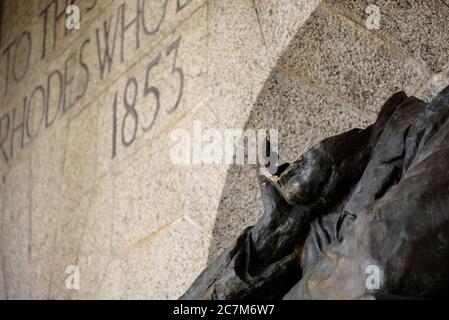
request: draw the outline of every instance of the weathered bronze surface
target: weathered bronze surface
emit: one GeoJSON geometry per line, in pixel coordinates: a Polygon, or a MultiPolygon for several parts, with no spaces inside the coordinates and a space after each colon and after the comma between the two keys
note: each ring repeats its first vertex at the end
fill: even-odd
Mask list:
{"type": "Polygon", "coordinates": [[[257,224],[244,230],[232,247],[227,249],[217,260],[206,268],[181,299],[347,299],[408,297],[413,298],[440,298],[449,296],[449,86],[430,102],[426,103],[414,97],[408,97],[402,92],[395,93],[384,105],[375,123],[364,129],[356,129],[326,139],[303,155],[297,161],[279,167],[275,175],[269,175],[263,168],[259,170],[259,181],[265,212],[257,224]],[[373,288],[367,285],[368,269],[371,265],[380,271],[380,286],[373,288]]]}

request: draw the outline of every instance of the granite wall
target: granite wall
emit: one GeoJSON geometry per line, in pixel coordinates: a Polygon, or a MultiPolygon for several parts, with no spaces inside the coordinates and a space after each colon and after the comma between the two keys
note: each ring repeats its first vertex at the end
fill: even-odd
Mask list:
{"type": "Polygon", "coordinates": [[[225,134],[228,129],[277,129],[279,133],[279,153],[281,161],[292,160],[322,138],[372,122],[383,101],[395,91],[402,90],[427,100],[448,83],[449,37],[447,26],[449,3],[445,0],[356,0],[109,0],[2,0],[0,75],[0,299],[130,298],[155,299],[178,298],[212,258],[232,242],[240,230],[256,221],[262,210],[256,186],[254,164],[205,163],[199,154],[214,137],[203,134],[195,141],[199,123],[202,132],[225,134]],[[182,129],[190,135],[190,164],[173,161],[172,152],[179,143],[172,135],[182,129]],[[66,29],[66,6],[76,4],[80,10],[80,29],[66,29]],[[368,4],[376,4],[380,11],[379,30],[366,27],[368,4]],[[67,288],[68,266],[79,267],[80,289],[67,288]]]}

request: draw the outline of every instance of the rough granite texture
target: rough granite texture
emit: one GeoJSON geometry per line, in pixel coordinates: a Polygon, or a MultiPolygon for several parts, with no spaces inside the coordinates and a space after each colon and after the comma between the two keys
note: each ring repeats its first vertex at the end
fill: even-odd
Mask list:
{"type": "MultiPolygon", "coordinates": [[[[368,1],[294,0],[238,0],[146,1],[139,27],[133,24],[123,32],[120,22],[132,23],[137,11],[136,0],[80,1],[81,30],[65,32],[63,18],[58,20],[54,39],[52,27],[54,3],[48,0],[4,0],[1,42],[2,52],[28,31],[33,42],[29,58],[24,35],[16,54],[13,44],[9,68],[4,54],[0,59],[0,140],[10,159],[6,162],[0,149],[0,299],[31,298],[178,298],[211,259],[231,242],[242,229],[255,222],[261,213],[261,203],[255,181],[255,165],[198,164],[178,165],[171,161],[169,152],[176,143],[169,137],[174,129],[184,129],[191,134],[194,121],[201,121],[202,129],[270,128],[279,130],[280,161],[292,161],[322,138],[372,122],[384,99],[399,88],[426,100],[448,84],[449,42],[446,23],[449,12],[448,1],[375,1],[381,11],[381,30],[368,30],[364,24],[368,1]],[[47,101],[51,119],[59,103],[57,76],[51,79],[51,92],[48,96],[48,78],[57,69],[69,82],[63,102],[68,111],[59,110],[54,122],[46,128],[42,118],[43,98],[47,101]],[[20,129],[15,131],[11,156],[11,129],[2,118],[8,113],[11,123],[14,110],[16,127],[23,115],[24,97],[28,101],[39,85],[45,92],[43,97],[38,88],[28,109],[30,137],[25,130],[22,149],[20,129]],[[65,285],[67,265],[80,266],[80,290],[68,290],[65,285]],[[125,140],[133,136],[133,113],[126,113],[124,99],[132,105],[134,94],[139,121],[134,141],[127,147],[122,142],[122,121],[125,140]],[[105,58],[105,27],[109,29],[110,67],[106,60],[103,73],[98,59],[105,58]],[[43,43],[43,19],[40,13],[50,4],[48,34],[43,43]],[[114,130],[113,104],[117,93],[117,124],[114,130]],[[42,57],[42,44],[46,42],[46,54],[42,57]],[[88,79],[82,62],[90,68],[88,79]],[[113,134],[117,142],[113,158],[113,134]],[[16,67],[14,78],[12,63],[14,55],[16,67]],[[140,35],[137,46],[136,29],[140,35]],[[6,91],[6,73],[9,77],[6,91]]],[[[57,0],[58,11],[63,12],[65,0],[57,0]]]]}

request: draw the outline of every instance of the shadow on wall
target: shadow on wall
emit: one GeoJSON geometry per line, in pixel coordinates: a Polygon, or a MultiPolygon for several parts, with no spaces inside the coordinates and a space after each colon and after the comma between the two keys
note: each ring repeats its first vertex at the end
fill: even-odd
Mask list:
{"type": "MultiPolygon", "coordinates": [[[[275,68],[270,74],[261,90],[245,125],[244,129],[277,129],[279,133],[279,154],[281,163],[292,161],[305,151],[314,143],[329,135],[346,130],[341,125],[351,119],[345,119],[337,126],[326,119],[321,118],[327,108],[340,109],[344,107],[331,99],[324,98],[318,93],[298,81],[287,76],[275,68]],[[336,104],[331,107],[332,102],[336,104]]],[[[256,174],[257,165],[234,165],[228,170],[220,201],[212,234],[213,238],[209,250],[208,263],[214,260],[223,249],[232,244],[232,242],[246,226],[255,224],[263,212],[263,208],[257,183],[256,174]]]]}
{"type": "MultiPolygon", "coordinates": [[[[365,11],[370,0],[342,0],[336,1],[322,0],[316,9],[298,29],[286,48],[278,58],[256,99],[245,125],[245,129],[278,129],[280,163],[293,161],[313,145],[326,137],[358,127],[364,127],[374,122],[378,111],[386,99],[399,90],[427,101],[447,85],[449,79],[447,30],[446,25],[449,0],[426,2],[417,0],[401,2],[379,1],[383,14],[379,30],[368,30],[365,11]]],[[[255,165],[232,165],[228,171],[217,211],[209,253],[208,262],[213,261],[223,249],[231,244],[245,227],[254,224],[262,214],[263,209],[257,185],[255,165]]]]}
{"type": "MultiPolygon", "coordinates": [[[[245,125],[245,129],[279,129],[279,154],[281,163],[293,161],[313,145],[326,137],[357,127],[364,127],[373,122],[382,101],[400,88],[410,91],[407,83],[419,81],[403,75],[401,64],[387,64],[392,58],[382,44],[369,41],[369,31],[342,30],[340,22],[328,22],[336,18],[330,18],[318,7],[292,39],[277,61],[258,96],[245,125]],[[354,66],[353,55],[362,52],[375,52],[375,63],[386,64],[388,75],[368,68],[380,68],[376,65],[365,67],[373,61],[365,62],[363,55],[354,66]],[[349,34],[347,38],[341,38],[344,31],[349,34]],[[370,47],[365,49],[367,42],[370,47]]],[[[254,224],[263,213],[263,209],[256,180],[256,165],[232,165],[228,171],[217,212],[209,250],[208,263],[212,262],[223,250],[231,244],[245,227],[254,224]]]]}
{"type": "MultiPolygon", "coordinates": [[[[319,117],[319,112],[316,107],[320,107],[319,103],[320,97],[310,89],[296,80],[290,78],[275,68],[271,72],[260,92],[243,129],[277,129],[279,133],[279,151],[281,163],[293,160],[315,141],[325,134],[324,128],[316,127],[309,123],[308,113],[318,113],[315,117],[319,117]],[[306,101],[315,105],[308,107],[306,101]]],[[[208,262],[214,260],[221,250],[229,246],[245,227],[254,224],[263,213],[263,209],[256,178],[257,165],[232,165],[228,170],[220,201],[212,234],[213,238],[210,245],[208,262]]]]}
{"type": "MultiPolygon", "coordinates": [[[[290,44],[279,60],[278,65],[272,69],[259,94],[243,129],[277,129],[279,133],[279,154],[281,163],[294,160],[314,143],[327,135],[331,135],[334,131],[331,124],[326,124],[321,117],[329,102],[313,89],[283,72],[281,64],[282,56],[290,56],[290,51],[294,49],[294,45],[290,44]]],[[[257,184],[256,173],[257,165],[232,165],[228,171],[217,211],[208,258],[208,263],[212,262],[222,251],[231,244],[245,227],[254,224],[259,219],[263,212],[263,208],[257,184]]],[[[341,108],[341,105],[335,105],[334,108],[341,108]]]]}

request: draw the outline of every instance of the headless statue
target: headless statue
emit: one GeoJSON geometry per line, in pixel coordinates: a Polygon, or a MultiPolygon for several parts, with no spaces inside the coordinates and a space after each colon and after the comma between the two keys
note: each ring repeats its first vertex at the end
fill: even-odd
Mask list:
{"type": "Polygon", "coordinates": [[[392,95],[383,106],[375,123],[364,129],[355,129],[323,140],[293,163],[281,165],[273,176],[264,168],[259,169],[258,178],[265,212],[257,224],[244,230],[233,245],[225,251],[203,271],[181,299],[351,299],[440,298],[449,297],[449,86],[428,103],[400,92],[392,95]]]}

